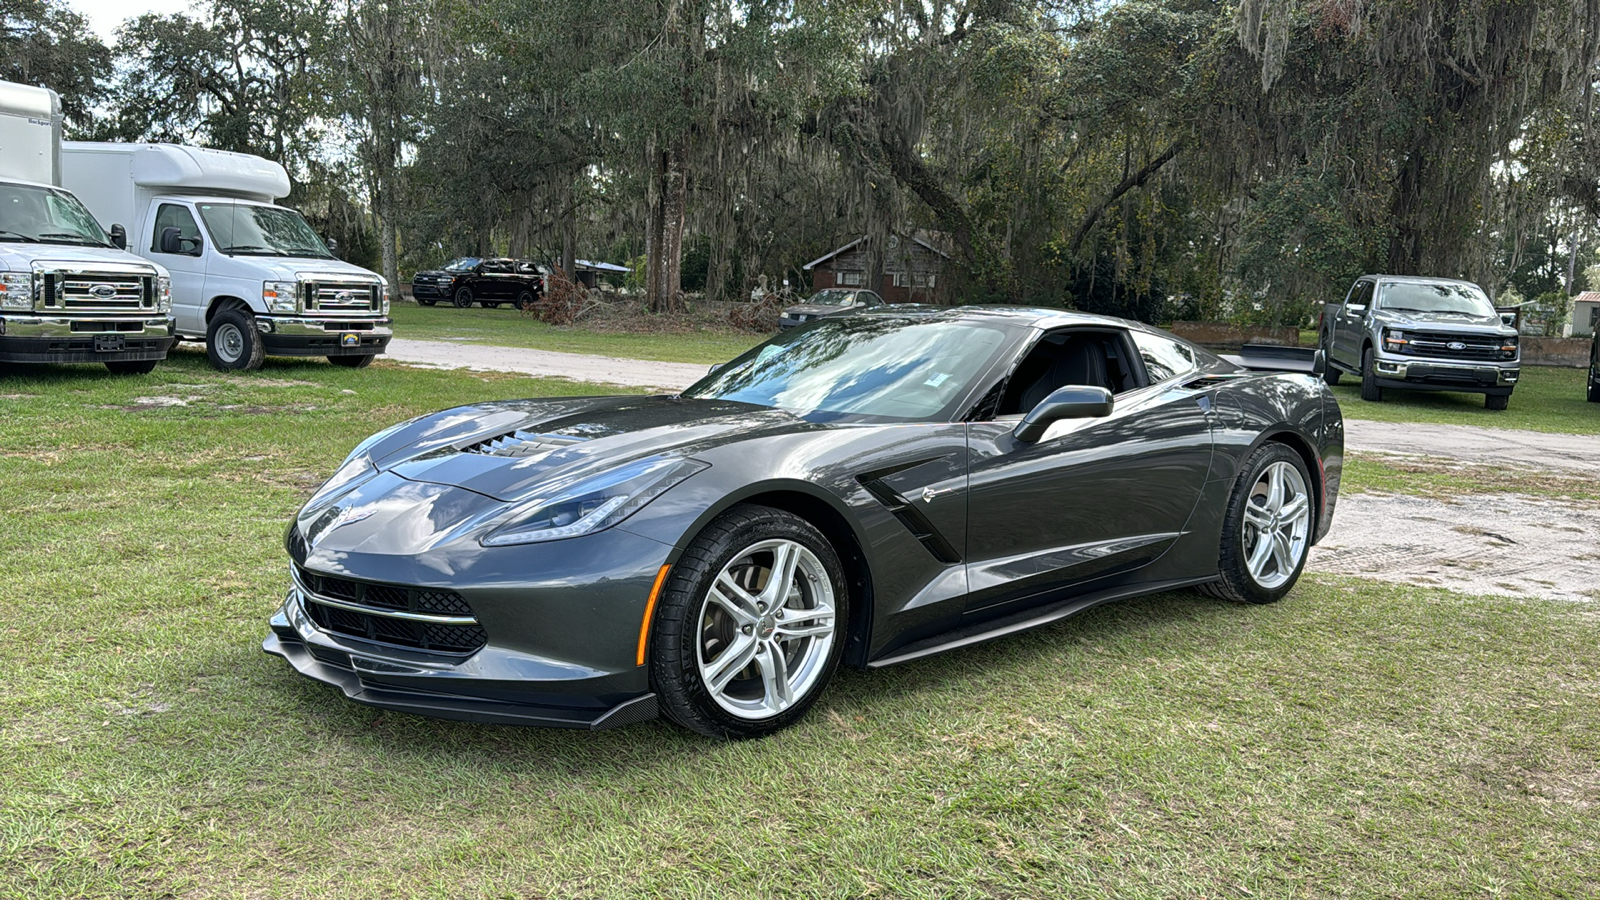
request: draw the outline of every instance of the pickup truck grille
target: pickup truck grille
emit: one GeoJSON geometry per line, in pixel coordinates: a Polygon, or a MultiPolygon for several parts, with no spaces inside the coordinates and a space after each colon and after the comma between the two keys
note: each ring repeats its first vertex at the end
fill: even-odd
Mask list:
{"type": "Polygon", "coordinates": [[[371,315],[381,311],[381,286],[369,283],[313,282],[305,285],[307,310],[334,314],[371,315]]]}
{"type": "Polygon", "coordinates": [[[73,312],[147,312],[155,309],[155,280],[153,276],[132,274],[65,271],[42,272],[42,302],[45,309],[73,312]]]}
{"type": "Polygon", "coordinates": [[[1495,336],[1454,334],[1446,332],[1421,332],[1406,330],[1405,336],[1409,343],[1400,350],[1404,355],[1455,360],[1502,361],[1513,357],[1501,349],[1506,344],[1502,338],[1495,336]]]}

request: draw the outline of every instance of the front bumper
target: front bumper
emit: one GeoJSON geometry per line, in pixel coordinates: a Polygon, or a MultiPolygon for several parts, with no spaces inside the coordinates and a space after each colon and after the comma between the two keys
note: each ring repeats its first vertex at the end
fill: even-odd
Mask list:
{"type": "Polygon", "coordinates": [[[1379,386],[1407,389],[1440,390],[1507,394],[1511,393],[1520,376],[1520,365],[1513,363],[1505,366],[1482,363],[1459,363],[1391,357],[1384,355],[1373,359],[1374,371],[1379,386]]]}
{"type": "Polygon", "coordinates": [[[325,356],[374,355],[383,353],[393,336],[390,318],[339,319],[335,318],[280,318],[263,316],[256,319],[261,335],[265,354],[282,356],[325,356]]]}
{"type": "Polygon", "coordinates": [[[176,342],[174,319],[164,316],[157,318],[120,316],[110,317],[55,317],[8,313],[0,317],[0,362],[25,363],[84,363],[162,360],[176,342]]]}
{"type": "Polygon", "coordinates": [[[451,295],[451,284],[432,283],[412,282],[412,294],[414,298],[418,297],[432,299],[449,299],[451,295]]]}

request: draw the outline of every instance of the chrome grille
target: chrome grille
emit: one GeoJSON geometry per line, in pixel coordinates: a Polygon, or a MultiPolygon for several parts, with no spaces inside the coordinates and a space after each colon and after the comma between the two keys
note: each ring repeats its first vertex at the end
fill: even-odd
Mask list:
{"type": "Polygon", "coordinates": [[[1502,347],[1508,345],[1504,339],[1491,335],[1465,335],[1446,332],[1426,332],[1406,330],[1405,337],[1408,342],[1401,351],[1406,355],[1459,360],[1504,360],[1514,357],[1514,352],[1502,351],[1502,347]]]}
{"type": "Polygon", "coordinates": [[[370,315],[381,310],[381,290],[379,285],[368,283],[326,282],[310,282],[305,285],[307,310],[335,314],[370,315]]]}
{"type": "Polygon", "coordinates": [[[156,308],[156,279],[151,270],[113,264],[98,264],[87,269],[61,263],[39,263],[34,266],[37,308],[70,312],[148,313],[156,308]]]}

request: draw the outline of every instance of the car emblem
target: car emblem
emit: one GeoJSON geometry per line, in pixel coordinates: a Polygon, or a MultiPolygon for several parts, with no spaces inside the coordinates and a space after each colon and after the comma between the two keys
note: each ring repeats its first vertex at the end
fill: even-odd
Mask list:
{"type": "Polygon", "coordinates": [[[98,284],[89,288],[89,293],[97,299],[108,300],[116,296],[117,290],[113,285],[107,284],[98,284]]]}
{"type": "Polygon", "coordinates": [[[335,294],[334,301],[344,303],[352,302],[355,298],[354,294],[349,291],[340,291],[335,294]]]}
{"type": "Polygon", "coordinates": [[[1447,348],[1453,351],[1465,350],[1467,345],[1463,342],[1456,341],[1447,343],[1447,348]]]}

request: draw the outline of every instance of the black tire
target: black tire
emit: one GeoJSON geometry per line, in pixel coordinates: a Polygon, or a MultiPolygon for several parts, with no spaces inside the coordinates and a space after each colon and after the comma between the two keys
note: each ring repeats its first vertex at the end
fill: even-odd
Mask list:
{"type": "Polygon", "coordinates": [[[1507,409],[1510,394],[1490,394],[1485,396],[1485,408],[1489,410],[1494,410],[1498,411],[1507,409]]]}
{"type": "Polygon", "coordinates": [[[431,307],[435,306],[438,301],[435,299],[427,299],[417,298],[417,303],[422,306],[431,307]]]}
{"type": "MultiPolygon", "coordinates": [[[[1282,443],[1267,442],[1253,452],[1242,467],[1226,508],[1219,551],[1219,581],[1201,586],[1200,591],[1218,598],[1238,602],[1261,604],[1276,602],[1291,590],[1303,571],[1316,526],[1315,494],[1304,462],[1296,452],[1282,443]],[[1247,555],[1250,540],[1246,532],[1246,511],[1257,486],[1269,468],[1286,463],[1300,475],[1308,511],[1305,533],[1292,569],[1282,583],[1263,584],[1251,572],[1247,555]]],[[[1256,540],[1262,540],[1257,531],[1256,540]]]]}
{"type": "Polygon", "coordinates": [[[116,361],[106,362],[105,365],[112,374],[121,375],[143,375],[152,372],[157,364],[158,360],[145,360],[141,361],[116,361]]]}
{"type": "Polygon", "coordinates": [[[1593,370],[1591,370],[1587,387],[1587,402],[1600,403],[1600,375],[1593,370]]]}
{"type": "Polygon", "coordinates": [[[370,365],[376,355],[369,354],[367,355],[351,355],[329,356],[328,361],[334,365],[347,368],[357,369],[364,368],[370,365]]]}
{"type": "Polygon", "coordinates": [[[453,303],[455,307],[464,309],[471,307],[474,301],[474,296],[470,287],[462,287],[455,292],[453,299],[453,303]]]}
{"type": "Polygon", "coordinates": [[[260,336],[256,329],[254,319],[248,310],[238,309],[228,309],[217,313],[208,324],[207,335],[207,357],[213,367],[223,371],[246,371],[260,368],[264,357],[264,347],[260,336]]]}
{"type": "Polygon", "coordinates": [[[1362,356],[1360,397],[1363,401],[1372,402],[1381,402],[1383,398],[1383,389],[1376,384],[1377,380],[1373,350],[1370,346],[1363,350],[1362,356]]]}
{"type": "Polygon", "coordinates": [[[536,304],[537,300],[535,295],[532,291],[525,290],[519,293],[516,302],[516,307],[520,310],[526,311],[530,309],[536,304]]]}
{"type": "Polygon", "coordinates": [[[1325,368],[1323,375],[1324,382],[1330,386],[1335,386],[1340,383],[1342,372],[1334,364],[1332,360],[1332,344],[1331,335],[1326,335],[1321,345],[1324,354],[1325,368]]]}
{"type": "MultiPolygon", "coordinates": [[[[760,737],[779,731],[803,717],[823,691],[837,666],[849,621],[849,595],[839,558],[826,538],[810,523],[790,513],[764,506],[738,505],[717,518],[698,535],[676,563],[658,601],[649,645],[651,682],[660,699],[664,714],[676,724],[709,736],[729,738],[760,737]],[[764,542],[800,546],[812,554],[803,580],[796,569],[793,592],[786,595],[780,609],[761,607],[762,615],[754,625],[742,627],[707,595],[724,570],[744,560],[759,559],[764,542]],[[773,715],[753,707],[741,716],[729,711],[723,703],[738,703],[737,692],[753,686],[755,695],[768,696],[758,673],[770,671],[760,654],[778,646],[776,629],[816,620],[807,616],[785,618],[781,613],[821,607],[819,574],[825,574],[833,608],[830,631],[824,636],[791,638],[794,654],[780,670],[788,674],[795,663],[804,689],[773,715]],[[741,634],[750,638],[744,646],[755,648],[737,670],[729,669],[728,680],[715,698],[702,673],[701,654],[707,650],[721,651],[706,664],[714,666],[723,653],[735,653],[741,634]]],[[[754,590],[744,597],[753,603],[765,593],[754,590]]],[[[760,698],[747,701],[759,708],[760,698]]],[[[760,573],[752,566],[751,578],[760,573]]]]}

